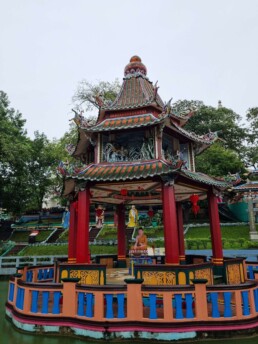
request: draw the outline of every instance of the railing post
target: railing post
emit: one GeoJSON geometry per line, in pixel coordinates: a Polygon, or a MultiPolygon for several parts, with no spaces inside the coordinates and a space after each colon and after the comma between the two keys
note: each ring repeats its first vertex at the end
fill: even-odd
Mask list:
{"type": "Polygon", "coordinates": [[[62,279],[63,285],[63,310],[62,315],[65,316],[69,317],[73,317],[77,315],[77,304],[76,283],[78,283],[80,279],[81,278],[64,278],[62,279]]]}
{"type": "Polygon", "coordinates": [[[192,279],[195,289],[195,308],[196,318],[199,320],[206,320],[208,317],[207,296],[206,283],[209,281],[206,279],[192,279]]]}
{"type": "Polygon", "coordinates": [[[142,295],[141,286],[144,280],[142,279],[125,279],[124,281],[126,282],[127,286],[127,319],[130,320],[136,320],[134,321],[141,320],[143,317],[143,310],[142,295]]]}

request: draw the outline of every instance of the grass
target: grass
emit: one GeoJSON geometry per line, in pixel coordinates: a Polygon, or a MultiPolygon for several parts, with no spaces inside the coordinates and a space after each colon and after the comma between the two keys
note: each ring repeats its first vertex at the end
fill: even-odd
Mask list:
{"type": "Polygon", "coordinates": [[[117,229],[113,227],[104,226],[102,230],[100,232],[97,238],[99,240],[104,240],[111,239],[116,240],[117,238],[117,229]]]}
{"type": "MultiPolygon", "coordinates": [[[[15,231],[11,237],[10,240],[16,242],[28,242],[29,236],[29,234],[32,232],[30,231],[15,231]]],[[[43,230],[45,231],[40,231],[38,235],[36,236],[36,240],[37,242],[41,242],[45,240],[51,234],[52,230],[43,230]]]]}
{"type": "MultiPolygon", "coordinates": [[[[41,245],[43,246],[28,246],[18,255],[27,256],[31,256],[50,255],[48,256],[54,255],[52,256],[59,255],[67,255],[68,249],[68,245],[49,245],[45,246],[41,245]]],[[[92,245],[91,244],[90,249],[91,254],[116,254],[117,252],[117,246],[100,246],[92,245]]]]}
{"type": "Polygon", "coordinates": [[[69,229],[65,230],[57,240],[57,242],[68,242],[69,230],[67,230],[69,229]]]}
{"type": "MultiPolygon", "coordinates": [[[[221,227],[222,237],[224,239],[237,239],[242,238],[248,240],[249,238],[249,226],[241,225],[243,226],[227,226],[221,227]]],[[[209,227],[196,227],[194,228],[189,228],[189,229],[186,235],[186,239],[196,239],[200,238],[205,239],[209,239],[211,235],[209,227]]]]}

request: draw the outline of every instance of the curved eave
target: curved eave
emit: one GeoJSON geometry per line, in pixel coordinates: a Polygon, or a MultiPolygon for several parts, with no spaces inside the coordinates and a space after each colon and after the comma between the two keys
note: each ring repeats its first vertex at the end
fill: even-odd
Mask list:
{"type": "Polygon", "coordinates": [[[73,157],[77,159],[78,159],[84,154],[85,154],[90,143],[90,142],[89,138],[85,132],[82,128],[78,128],[78,138],[76,146],[74,152],[70,155],[73,157]]]}
{"type": "Polygon", "coordinates": [[[199,183],[204,184],[209,186],[213,186],[220,189],[224,189],[230,187],[230,184],[226,182],[216,179],[213,178],[205,174],[198,172],[194,172],[187,170],[181,170],[179,174],[181,175],[181,176],[199,183]]]}
{"type": "Polygon", "coordinates": [[[101,132],[110,131],[121,130],[146,127],[156,125],[164,121],[164,118],[158,118],[153,115],[150,113],[151,114],[147,114],[135,116],[129,116],[118,118],[109,118],[104,120],[97,125],[93,127],[87,128],[82,128],[81,126],[81,130],[83,130],[86,132],[101,132]]]}

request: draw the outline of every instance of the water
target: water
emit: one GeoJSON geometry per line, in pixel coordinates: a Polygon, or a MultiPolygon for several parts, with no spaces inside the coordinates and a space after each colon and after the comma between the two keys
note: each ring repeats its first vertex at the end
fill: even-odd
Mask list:
{"type": "MultiPolygon", "coordinates": [[[[0,281],[0,315],[1,313],[0,322],[0,344],[83,344],[96,344],[96,341],[92,342],[87,341],[69,337],[37,335],[27,334],[22,333],[16,330],[10,322],[5,319],[5,303],[7,298],[8,286],[8,282],[4,281],[0,281]]],[[[258,344],[258,337],[252,338],[244,338],[228,340],[223,339],[219,340],[199,341],[191,341],[187,343],[213,344],[217,344],[221,343],[226,344],[258,344]]],[[[147,343],[150,343],[149,339],[147,343]]],[[[137,344],[141,344],[139,341],[137,344]]],[[[144,343],[147,344],[146,340],[144,343]]]]}

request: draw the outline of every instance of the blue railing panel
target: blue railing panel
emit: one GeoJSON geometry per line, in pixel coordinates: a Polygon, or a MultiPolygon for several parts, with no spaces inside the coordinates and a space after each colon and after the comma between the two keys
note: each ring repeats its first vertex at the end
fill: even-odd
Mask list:
{"type": "Polygon", "coordinates": [[[247,316],[250,315],[249,299],[248,295],[248,291],[241,291],[242,298],[242,302],[243,304],[242,309],[243,315],[247,316]]]}
{"type": "Polygon", "coordinates": [[[92,318],[93,316],[93,294],[91,293],[87,293],[86,296],[86,317],[92,318]]]}
{"type": "Polygon", "coordinates": [[[49,295],[49,291],[43,291],[42,294],[42,314],[47,314],[48,312],[49,295]]]}
{"type": "Polygon", "coordinates": [[[25,290],[22,288],[18,287],[17,291],[16,306],[18,308],[22,310],[23,310],[24,304],[24,296],[25,290]]]}
{"type": "Polygon", "coordinates": [[[256,312],[258,312],[258,288],[253,291],[254,293],[255,308],[256,312]]]}
{"type": "Polygon", "coordinates": [[[106,304],[106,318],[108,319],[112,319],[114,318],[113,307],[113,295],[111,294],[105,294],[106,304]]]}
{"type": "Polygon", "coordinates": [[[12,302],[13,302],[14,298],[14,283],[10,283],[9,287],[9,291],[8,300],[12,302]]]}
{"type": "Polygon", "coordinates": [[[60,314],[60,308],[61,292],[59,291],[55,291],[53,294],[53,302],[52,313],[55,314],[60,314]]]}
{"type": "Polygon", "coordinates": [[[79,292],[78,295],[78,308],[77,313],[79,316],[83,316],[85,315],[84,312],[84,305],[85,293],[81,292],[79,292]]]}
{"type": "Polygon", "coordinates": [[[232,317],[232,307],[231,302],[232,292],[224,292],[224,317],[232,317]]]}
{"type": "Polygon", "coordinates": [[[187,294],[185,295],[186,311],[186,318],[190,319],[193,318],[194,318],[193,307],[193,299],[192,294],[187,294]]]}
{"type": "Polygon", "coordinates": [[[157,319],[157,310],[156,308],[157,298],[156,294],[151,294],[149,295],[150,303],[150,309],[149,318],[152,319],[157,319]]]}
{"type": "Polygon", "coordinates": [[[175,318],[178,319],[182,319],[184,318],[183,314],[182,301],[182,294],[176,294],[174,295],[175,301],[175,305],[176,313],[175,318]]]}
{"type": "Polygon", "coordinates": [[[213,292],[211,293],[210,294],[211,301],[212,307],[212,317],[215,318],[219,318],[220,316],[218,305],[218,294],[217,292],[213,292]]]}
{"type": "Polygon", "coordinates": [[[125,298],[124,294],[119,294],[117,295],[118,309],[118,313],[117,317],[120,318],[125,318],[124,308],[125,302],[125,298]]]}
{"type": "Polygon", "coordinates": [[[32,295],[31,310],[32,313],[37,313],[38,311],[38,302],[39,292],[36,290],[32,290],[32,295]]]}

